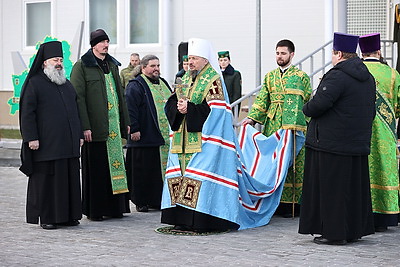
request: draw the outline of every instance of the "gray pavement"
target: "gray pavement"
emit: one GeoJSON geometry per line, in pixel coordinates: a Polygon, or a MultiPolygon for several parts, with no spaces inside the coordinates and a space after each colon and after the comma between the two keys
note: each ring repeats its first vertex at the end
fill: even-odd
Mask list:
{"type": "MultiPolygon", "coordinates": [[[[92,222],[84,218],[78,227],[65,227],[55,230],[43,230],[37,225],[25,223],[25,209],[27,178],[15,167],[5,167],[0,163],[0,216],[0,266],[75,266],[79,265],[92,266],[400,266],[399,252],[400,248],[400,227],[392,227],[386,232],[364,237],[361,241],[343,246],[328,246],[313,244],[311,236],[297,234],[298,218],[286,219],[279,217],[273,217],[269,225],[253,229],[231,232],[219,235],[201,236],[175,236],[156,233],[154,229],[163,226],[160,222],[160,212],[137,213],[132,205],[132,212],[121,219],[111,219],[100,222],[92,222]]],[[[0,162],[4,159],[3,150],[0,149],[0,162]]]]}
{"type": "Polygon", "coordinates": [[[9,167],[14,166],[12,167],[20,166],[20,156],[21,140],[15,139],[0,139],[0,167],[9,167]]]}

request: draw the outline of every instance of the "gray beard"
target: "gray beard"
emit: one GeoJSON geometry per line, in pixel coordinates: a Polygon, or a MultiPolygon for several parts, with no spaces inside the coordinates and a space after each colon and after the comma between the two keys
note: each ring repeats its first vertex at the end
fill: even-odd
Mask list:
{"type": "Polygon", "coordinates": [[[66,81],[65,70],[63,67],[61,70],[57,70],[54,65],[48,65],[48,66],[43,69],[43,70],[46,75],[50,80],[58,85],[61,85],[65,83],[66,81]]]}

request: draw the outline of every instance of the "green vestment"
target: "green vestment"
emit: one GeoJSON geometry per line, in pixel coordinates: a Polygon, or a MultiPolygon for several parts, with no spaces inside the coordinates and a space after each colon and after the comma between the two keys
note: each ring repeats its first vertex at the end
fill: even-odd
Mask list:
{"type": "Polygon", "coordinates": [[[128,191],[126,173],[124,158],[122,147],[122,139],[120,135],[120,122],[119,117],[118,96],[115,92],[115,84],[114,79],[111,72],[109,74],[105,74],[108,104],[109,124],[109,135],[107,139],[107,147],[109,166],[111,180],[112,186],[113,194],[117,194],[129,192],[128,191]]]}
{"type": "MultiPolygon", "coordinates": [[[[194,81],[188,72],[186,72],[182,79],[184,85],[176,88],[177,99],[186,98],[191,102],[195,104],[201,104],[205,98],[208,101],[212,99],[224,99],[222,86],[219,74],[215,71],[209,63],[200,71],[194,81]]],[[[182,123],[178,131],[174,131],[171,149],[171,153],[177,153],[180,161],[182,174],[184,174],[187,165],[190,160],[193,153],[201,152],[202,140],[202,132],[188,132],[186,128],[186,117],[182,123]]]]}
{"type": "Polygon", "coordinates": [[[146,82],[150,89],[156,109],[159,128],[162,135],[166,143],[160,147],[160,155],[161,161],[162,173],[163,179],[165,174],[168,158],[170,140],[169,135],[169,126],[167,118],[164,109],[165,104],[168,98],[171,94],[171,92],[167,86],[160,78],[160,84],[155,84],[150,81],[144,74],[141,74],[142,77],[146,82]]]}
{"type": "Polygon", "coordinates": [[[400,98],[400,76],[397,71],[384,64],[377,61],[364,61],[365,64],[375,79],[377,92],[376,109],[376,116],[373,122],[371,142],[371,151],[369,157],[369,167],[371,186],[371,192],[373,212],[385,214],[395,214],[399,213],[399,191],[398,162],[396,156],[398,153],[396,131],[396,119],[400,114],[399,106],[400,98]]]}
{"type": "MultiPolygon", "coordinates": [[[[310,84],[310,78],[306,73],[291,65],[282,75],[279,68],[278,68],[266,74],[263,85],[249,113],[248,117],[264,126],[263,131],[264,135],[269,136],[280,129],[300,130],[306,133],[306,120],[302,110],[303,104],[309,100],[312,90],[310,84]]],[[[288,172],[282,193],[281,202],[286,203],[299,203],[301,195],[304,169],[304,161],[305,153],[303,148],[297,156],[295,160],[295,168],[291,167],[288,172]]]]}

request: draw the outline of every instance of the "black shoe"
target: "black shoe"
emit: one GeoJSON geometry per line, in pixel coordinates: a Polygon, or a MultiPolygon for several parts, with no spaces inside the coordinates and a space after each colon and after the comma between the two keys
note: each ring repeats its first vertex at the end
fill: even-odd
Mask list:
{"type": "Polygon", "coordinates": [[[149,207],[148,208],[156,210],[160,210],[161,208],[161,206],[159,205],[149,205],[149,207]]]}
{"type": "Polygon", "coordinates": [[[92,221],[103,221],[103,217],[101,216],[95,217],[91,217],[87,216],[88,219],[92,221]]]}
{"type": "Polygon", "coordinates": [[[65,225],[70,226],[76,226],[80,224],[79,220],[72,220],[70,221],[65,225]]]}
{"type": "Polygon", "coordinates": [[[347,241],[345,240],[332,240],[324,238],[322,236],[320,237],[315,237],[313,241],[317,244],[334,245],[343,245],[347,244],[347,241]]]}
{"type": "Polygon", "coordinates": [[[44,229],[49,230],[53,229],[57,229],[57,225],[55,224],[40,224],[40,226],[44,229]]]}
{"type": "Polygon", "coordinates": [[[121,213],[116,215],[111,216],[111,218],[123,218],[123,214],[121,213]]]}
{"type": "Polygon", "coordinates": [[[384,232],[388,230],[387,226],[379,226],[375,227],[375,232],[384,232]]]}
{"type": "Polygon", "coordinates": [[[352,243],[357,242],[362,238],[356,238],[352,239],[347,239],[347,243],[352,243]]]}
{"type": "Polygon", "coordinates": [[[144,206],[136,206],[136,210],[139,212],[148,212],[148,206],[146,205],[144,206]]]}
{"type": "Polygon", "coordinates": [[[81,223],[77,220],[71,220],[71,221],[64,223],[60,223],[57,225],[68,226],[76,226],[80,224],[81,223]]]}

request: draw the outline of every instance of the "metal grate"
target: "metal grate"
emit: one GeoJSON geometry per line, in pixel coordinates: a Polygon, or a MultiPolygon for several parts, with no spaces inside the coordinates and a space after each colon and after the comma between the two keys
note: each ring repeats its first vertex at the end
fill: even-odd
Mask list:
{"type": "Polygon", "coordinates": [[[381,39],[389,39],[388,32],[388,21],[389,5],[387,0],[347,0],[347,29],[349,34],[359,35],[363,35],[377,32],[381,33],[381,39]]]}

